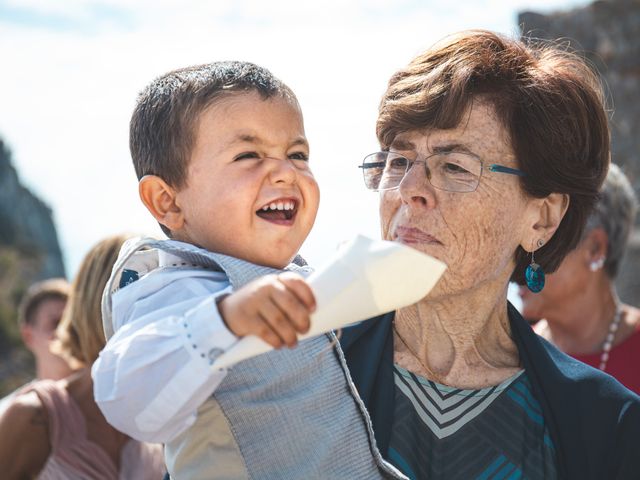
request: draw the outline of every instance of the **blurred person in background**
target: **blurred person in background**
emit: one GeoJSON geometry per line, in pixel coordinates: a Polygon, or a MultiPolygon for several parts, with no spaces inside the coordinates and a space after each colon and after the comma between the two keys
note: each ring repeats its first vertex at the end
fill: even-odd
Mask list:
{"type": "Polygon", "coordinates": [[[70,361],[77,362],[82,368],[61,380],[43,380],[35,382],[19,392],[0,420],[0,463],[3,479],[39,478],[44,479],[89,479],[96,480],[129,479],[160,479],[164,472],[162,446],[141,443],[131,439],[108,424],[95,403],[90,369],[105,341],[102,325],[100,304],[103,289],[126,236],[114,236],[101,241],[85,256],[71,289],[68,303],[56,332],[51,349],[70,361]]]}
{"type": "Polygon", "coordinates": [[[544,290],[537,294],[521,289],[523,316],[532,320],[542,319],[533,326],[537,333],[577,359],[610,374],[636,393],[640,393],[640,309],[621,302],[616,292],[615,281],[635,220],[638,203],[633,189],[625,175],[615,164],[611,164],[608,174],[601,190],[601,197],[589,218],[581,242],[563,261],[558,270],[547,277],[544,290]]]}
{"type": "MultiPolygon", "coordinates": [[[[21,337],[25,346],[35,357],[36,380],[45,379],[59,380],[71,374],[73,368],[66,359],[50,351],[50,347],[56,328],[59,323],[68,298],[70,286],[64,278],[54,278],[35,283],[25,292],[18,309],[18,321],[21,337]]],[[[19,389],[0,400],[0,415],[6,409],[19,389]]]]}

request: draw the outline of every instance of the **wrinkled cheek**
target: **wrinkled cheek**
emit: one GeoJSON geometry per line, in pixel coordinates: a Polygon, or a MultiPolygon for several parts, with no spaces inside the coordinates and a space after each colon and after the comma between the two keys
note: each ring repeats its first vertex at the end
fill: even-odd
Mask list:
{"type": "Polygon", "coordinates": [[[386,191],[388,192],[381,192],[379,199],[379,210],[381,233],[382,239],[390,240],[390,230],[393,218],[398,209],[398,202],[394,197],[393,192],[386,191]]]}
{"type": "Polygon", "coordinates": [[[493,227],[488,227],[484,236],[485,241],[482,246],[482,251],[487,258],[485,262],[489,271],[504,272],[510,276],[515,268],[515,253],[518,243],[511,232],[515,227],[515,225],[510,225],[497,219],[496,220],[493,227]]]}
{"type": "Polygon", "coordinates": [[[504,226],[498,218],[484,218],[485,221],[473,223],[469,222],[456,228],[449,224],[450,230],[456,247],[451,259],[451,283],[457,287],[492,276],[504,269],[509,262],[511,257],[509,242],[504,226]]]}

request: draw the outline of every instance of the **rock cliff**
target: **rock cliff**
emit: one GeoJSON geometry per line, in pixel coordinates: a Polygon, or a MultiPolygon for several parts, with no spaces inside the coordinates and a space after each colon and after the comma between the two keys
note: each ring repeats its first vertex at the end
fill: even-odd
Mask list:
{"type": "Polygon", "coordinates": [[[50,208],[20,183],[17,173],[11,162],[11,153],[4,143],[0,139],[0,245],[7,247],[12,247],[22,254],[38,261],[38,266],[34,272],[34,280],[55,277],[64,277],[65,273],[62,256],[50,208]]]}
{"type": "Polygon", "coordinates": [[[23,346],[19,335],[17,323],[17,305],[27,287],[36,280],[54,277],[64,277],[65,273],[62,257],[50,208],[20,183],[17,173],[11,162],[11,153],[0,138],[0,398],[32,378],[34,374],[33,358],[23,346]]]}

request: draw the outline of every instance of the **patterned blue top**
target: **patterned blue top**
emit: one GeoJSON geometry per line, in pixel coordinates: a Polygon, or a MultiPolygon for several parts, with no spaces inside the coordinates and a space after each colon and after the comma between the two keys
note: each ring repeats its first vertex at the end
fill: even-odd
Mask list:
{"type": "Polygon", "coordinates": [[[392,433],[388,455],[390,461],[412,479],[446,480],[463,479],[557,479],[555,450],[547,430],[541,408],[533,394],[527,374],[522,371],[498,385],[478,390],[466,390],[443,386],[394,365],[395,405],[392,433]]]}

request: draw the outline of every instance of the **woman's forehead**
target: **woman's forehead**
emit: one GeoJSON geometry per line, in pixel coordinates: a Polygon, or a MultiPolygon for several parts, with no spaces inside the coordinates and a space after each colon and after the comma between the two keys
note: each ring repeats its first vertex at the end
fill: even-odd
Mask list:
{"type": "Polygon", "coordinates": [[[478,150],[498,150],[503,153],[511,153],[512,149],[508,132],[499,120],[492,105],[485,102],[475,102],[469,112],[456,127],[449,129],[426,128],[402,132],[397,135],[390,146],[395,149],[436,152],[443,149],[455,149],[479,153],[478,150]]]}

